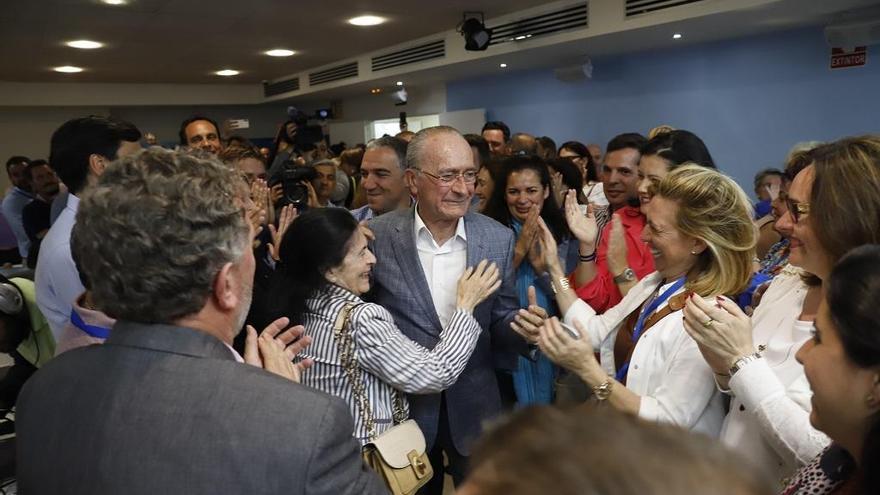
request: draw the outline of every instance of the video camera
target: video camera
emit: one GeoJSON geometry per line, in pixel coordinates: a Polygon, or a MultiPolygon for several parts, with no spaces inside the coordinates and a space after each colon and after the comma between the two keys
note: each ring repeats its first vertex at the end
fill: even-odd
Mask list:
{"type": "Polygon", "coordinates": [[[282,205],[292,204],[300,213],[307,207],[309,198],[308,189],[302,182],[310,182],[317,177],[317,173],[314,167],[308,166],[297,166],[291,162],[285,163],[285,168],[282,173],[282,186],[283,190],[282,205]]]}

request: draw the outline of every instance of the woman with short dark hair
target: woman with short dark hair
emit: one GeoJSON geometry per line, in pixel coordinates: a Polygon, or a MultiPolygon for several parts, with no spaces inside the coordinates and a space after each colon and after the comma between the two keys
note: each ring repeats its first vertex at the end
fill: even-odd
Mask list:
{"type": "Polygon", "coordinates": [[[501,286],[497,266],[484,262],[467,269],[458,282],[457,309],[440,334],[440,341],[430,350],[401,334],[389,312],[379,305],[365,302],[359,297],[370,289],[370,274],[376,260],[367,245],[367,233],[345,209],[323,208],[308,211],[293,222],[285,234],[280,252],[280,269],[278,292],[292,321],[303,326],[313,342],[298,358],[314,360],[314,365],[302,374],[302,383],[340,397],[348,402],[355,421],[354,435],[362,444],[407,418],[408,405],[403,393],[418,394],[438,393],[452,385],[464,369],[482,329],[472,315],[474,308],[501,286]],[[352,356],[356,367],[347,370],[344,356],[352,356]],[[358,389],[362,387],[366,402],[360,403],[358,389]]]}

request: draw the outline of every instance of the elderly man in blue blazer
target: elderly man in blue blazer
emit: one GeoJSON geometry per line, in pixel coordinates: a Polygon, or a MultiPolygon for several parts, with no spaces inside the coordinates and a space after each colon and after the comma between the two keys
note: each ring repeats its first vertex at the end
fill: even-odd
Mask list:
{"type": "Polygon", "coordinates": [[[500,290],[478,306],[473,313],[484,330],[465,370],[454,385],[442,393],[409,397],[411,414],[421,427],[429,445],[436,478],[425,488],[427,493],[442,493],[442,452],[446,453],[450,471],[456,484],[462,481],[471,444],[481,432],[482,423],[501,413],[502,407],[495,369],[515,369],[517,355],[527,353],[535,336],[525,329],[535,327],[522,320],[540,321],[544,311],[533,307],[534,314],[518,310],[512,261],[515,242],[512,230],[489,218],[469,211],[477,171],[469,145],[456,129],[442,126],[421,130],[408,145],[406,180],[417,202],[413,208],[391,212],[374,219],[369,224],[375,235],[371,248],[378,260],[373,272],[374,286],[371,297],[390,311],[402,332],[418,344],[432,349],[439,341],[441,331],[455,310],[456,281],[468,266],[474,266],[484,259],[495,262],[505,276],[500,290]]]}
{"type": "Polygon", "coordinates": [[[99,181],[82,199],[72,237],[72,251],[88,281],[95,305],[118,320],[104,344],[72,350],[55,358],[33,375],[20,394],[17,412],[17,480],[23,494],[232,494],[370,495],[388,492],[375,474],[363,465],[357,441],[352,437],[353,421],[346,402],[298,384],[299,367],[291,362],[294,353],[307,342],[294,341],[303,327],[282,331],[286,321],[278,320],[258,337],[251,327],[243,358],[230,345],[241,329],[250,304],[255,262],[251,244],[254,233],[243,208],[251,202],[235,171],[214,160],[203,160],[181,153],[153,148],[109,165],[99,181]]]}

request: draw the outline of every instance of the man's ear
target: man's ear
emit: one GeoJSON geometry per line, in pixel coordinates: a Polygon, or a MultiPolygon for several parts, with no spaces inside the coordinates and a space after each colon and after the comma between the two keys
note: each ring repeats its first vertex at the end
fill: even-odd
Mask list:
{"type": "Polygon", "coordinates": [[[100,177],[103,173],[106,167],[107,159],[101,155],[97,154],[90,154],[89,157],[89,172],[96,177],[100,177]]]}
{"type": "Polygon", "coordinates": [[[213,298],[218,307],[225,310],[230,310],[236,308],[239,302],[239,296],[237,288],[239,282],[237,278],[237,271],[235,266],[231,261],[222,266],[221,270],[216,274],[213,284],[213,298]]]}
{"type": "Polygon", "coordinates": [[[405,184],[410,193],[410,195],[414,197],[418,197],[418,188],[416,184],[416,171],[412,169],[406,169],[404,173],[404,178],[405,184]]]}
{"type": "Polygon", "coordinates": [[[412,169],[406,169],[404,172],[404,180],[406,185],[411,191],[416,190],[415,179],[416,172],[412,169]]]}

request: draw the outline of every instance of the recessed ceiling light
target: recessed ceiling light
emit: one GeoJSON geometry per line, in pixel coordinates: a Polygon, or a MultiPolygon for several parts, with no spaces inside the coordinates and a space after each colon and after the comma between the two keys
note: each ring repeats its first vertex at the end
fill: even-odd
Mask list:
{"type": "Polygon", "coordinates": [[[506,63],[502,63],[498,66],[501,68],[507,68],[508,65],[506,63]]]}
{"type": "Polygon", "coordinates": [[[103,43],[87,40],[76,40],[74,41],[70,41],[66,43],[67,46],[80,49],[95,49],[103,47],[103,43]]]}
{"type": "Polygon", "coordinates": [[[216,71],[215,74],[219,76],[234,76],[240,74],[240,71],[229,69],[223,69],[225,70],[216,71]]]}
{"type": "Polygon", "coordinates": [[[61,66],[53,68],[54,71],[64,73],[78,73],[83,71],[84,69],[80,67],[70,66],[61,66]]]}
{"type": "Polygon", "coordinates": [[[382,91],[382,89],[380,88],[374,88],[369,91],[373,94],[380,94],[382,91]]]}
{"type": "Polygon", "coordinates": [[[402,86],[404,85],[403,81],[397,81],[396,84],[398,86],[402,86]]]}
{"type": "Polygon", "coordinates": [[[101,0],[103,4],[104,3],[110,5],[125,5],[127,2],[127,0],[101,0]]]}
{"type": "Polygon", "coordinates": [[[677,40],[682,38],[682,34],[678,33],[674,33],[672,37],[677,40]]]}
{"type": "Polygon", "coordinates": [[[365,15],[352,18],[347,21],[349,23],[356,26],[373,26],[381,24],[387,21],[386,19],[378,16],[369,15],[365,15]]]}
{"type": "Polygon", "coordinates": [[[272,49],[263,53],[269,56],[276,57],[286,57],[294,55],[296,52],[292,50],[284,49],[272,49]]]}

